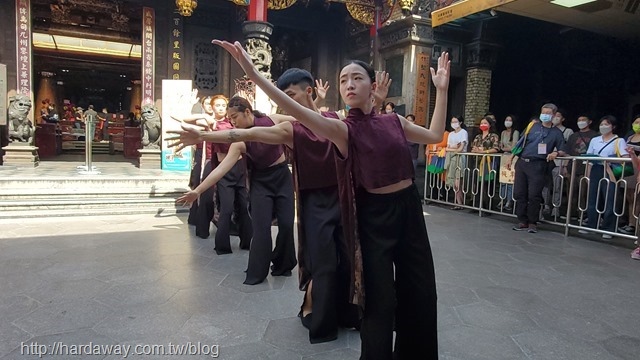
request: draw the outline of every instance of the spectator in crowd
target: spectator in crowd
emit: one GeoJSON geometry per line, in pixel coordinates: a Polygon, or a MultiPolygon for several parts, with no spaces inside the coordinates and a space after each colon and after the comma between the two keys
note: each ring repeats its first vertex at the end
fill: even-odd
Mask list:
{"type": "MultiPolygon", "coordinates": [[[[591,140],[599,134],[590,128],[592,121],[587,115],[580,115],[577,120],[577,124],[579,131],[572,134],[560,153],[561,156],[584,156],[587,152],[591,140]]],[[[571,214],[577,214],[578,210],[578,204],[584,205],[586,201],[587,190],[582,192],[583,199],[578,198],[579,190],[580,180],[585,174],[585,164],[581,161],[567,161],[566,175],[570,176],[575,165],[574,185],[573,189],[569,197],[572,201],[571,206],[571,214]]],[[[560,219],[567,219],[563,214],[560,219]]]]}
{"type": "MultiPolygon", "coordinates": [[[[519,139],[519,131],[513,128],[515,121],[515,115],[507,115],[504,122],[505,130],[502,131],[500,139],[500,150],[509,154],[519,139]]],[[[500,198],[505,200],[503,200],[499,203],[498,207],[507,211],[512,211],[512,198],[513,184],[500,183],[500,198]]]]}
{"type": "MultiPolygon", "coordinates": [[[[477,181],[482,182],[483,191],[479,187],[476,196],[475,206],[480,206],[484,209],[488,209],[488,199],[495,194],[495,189],[490,185],[495,183],[493,179],[495,175],[491,170],[497,170],[495,164],[494,157],[484,156],[475,157],[478,163],[479,173],[477,181]],[[483,199],[480,198],[481,192],[484,192],[483,199]]],[[[481,132],[473,139],[471,152],[481,154],[495,154],[499,152],[500,148],[500,139],[496,132],[495,123],[491,116],[487,116],[481,120],[479,127],[481,132]]]]}
{"type": "MultiPolygon", "coordinates": [[[[516,202],[515,212],[519,222],[512,230],[519,231],[527,231],[531,233],[537,233],[536,223],[539,219],[540,206],[542,202],[542,189],[545,183],[549,160],[553,161],[559,155],[555,148],[562,148],[564,139],[560,130],[552,126],[552,119],[557,110],[556,106],[550,102],[542,106],[539,121],[535,121],[527,134],[520,157],[515,166],[514,198],[516,202]]],[[[510,167],[511,161],[508,161],[508,167],[510,167]]]]}
{"type": "MultiPolygon", "coordinates": [[[[640,175],[638,171],[639,167],[634,166],[635,174],[631,176],[625,177],[627,185],[626,197],[628,213],[628,224],[625,226],[619,229],[619,232],[630,235],[634,235],[636,232],[636,227],[635,225],[638,221],[638,215],[640,212],[640,198],[636,189],[638,176],[640,175]]],[[[635,166],[640,152],[640,113],[634,117],[632,125],[633,134],[627,138],[626,142],[628,146],[628,151],[635,166]]]]}
{"type": "Polygon", "coordinates": [[[467,151],[468,134],[462,116],[454,116],[451,120],[450,125],[453,130],[448,134],[446,151],[449,165],[447,170],[446,181],[446,185],[453,187],[455,198],[455,205],[451,210],[461,210],[464,203],[463,198],[463,193],[460,188],[460,179],[463,175],[463,171],[466,166],[466,157],[458,153],[467,151]]]}
{"type": "Polygon", "coordinates": [[[391,113],[395,113],[395,104],[392,102],[387,102],[384,107],[384,113],[388,114],[391,113]]]}
{"type": "MultiPolygon", "coordinates": [[[[594,229],[599,228],[608,231],[615,231],[614,196],[616,189],[616,185],[610,167],[610,163],[605,163],[598,161],[591,161],[587,166],[587,172],[589,179],[589,188],[587,210],[588,221],[587,226],[594,229]],[[600,181],[607,178],[610,181],[600,181]]],[[[591,140],[587,153],[591,155],[595,155],[601,158],[616,157],[629,157],[625,140],[620,138],[614,133],[617,126],[617,119],[611,115],[607,115],[602,118],[599,123],[600,135],[591,140]]],[[[613,237],[608,234],[602,234],[603,239],[610,239],[613,237]]],[[[586,230],[579,230],[580,233],[590,233],[586,230]]]]}
{"type": "MultiPolygon", "coordinates": [[[[557,218],[559,214],[559,207],[562,201],[562,196],[563,180],[566,178],[568,161],[564,160],[554,160],[554,162],[550,164],[550,177],[543,191],[543,195],[545,206],[545,213],[549,213],[553,218],[557,218]]],[[[565,119],[564,114],[566,111],[559,109],[554,116],[552,120],[552,126],[561,131],[566,143],[574,131],[564,125],[565,119]]]]}

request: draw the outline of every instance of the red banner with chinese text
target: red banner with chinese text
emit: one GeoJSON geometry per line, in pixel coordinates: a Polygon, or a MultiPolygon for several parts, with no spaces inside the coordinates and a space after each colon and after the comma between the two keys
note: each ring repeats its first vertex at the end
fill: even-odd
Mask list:
{"type": "Polygon", "coordinates": [[[154,88],[155,64],[155,12],[153,8],[145,7],[143,9],[142,47],[142,89],[143,97],[142,104],[153,104],[155,99],[154,88]]]}

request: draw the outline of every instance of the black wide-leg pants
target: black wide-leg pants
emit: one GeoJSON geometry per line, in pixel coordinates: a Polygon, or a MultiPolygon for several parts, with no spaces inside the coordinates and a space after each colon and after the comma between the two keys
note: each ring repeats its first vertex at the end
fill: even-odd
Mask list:
{"type": "Polygon", "coordinates": [[[262,170],[252,170],[250,178],[250,209],[253,232],[253,237],[250,247],[247,275],[244,284],[251,285],[261,283],[267,276],[269,272],[269,264],[273,262],[272,275],[276,276],[283,275],[290,275],[292,269],[297,265],[294,242],[294,201],[292,176],[286,163],[282,163],[262,170]],[[272,247],[271,228],[273,214],[275,214],[278,224],[278,233],[276,240],[275,248],[272,247]]]}
{"type": "Polygon", "coordinates": [[[366,293],[364,315],[361,326],[362,360],[420,359],[431,360],[438,360],[437,329],[437,301],[434,269],[432,256],[418,190],[414,184],[402,190],[389,194],[373,194],[362,191],[358,193],[356,203],[357,207],[363,264],[363,275],[366,293]],[[392,353],[392,342],[395,318],[396,332],[395,353],[392,353]]]}
{"type": "Polygon", "coordinates": [[[343,232],[341,224],[341,218],[340,205],[337,186],[326,188],[300,191],[301,214],[305,232],[304,253],[305,263],[311,276],[313,284],[311,289],[312,307],[312,319],[309,331],[309,338],[311,343],[319,343],[336,339],[338,330],[338,301],[347,302],[348,298],[348,293],[338,295],[338,275],[348,277],[347,273],[338,274],[339,255],[338,251],[343,238],[343,232]]]}
{"type": "MultiPolygon", "coordinates": [[[[196,216],[196,236],[205,239],[209,237],[210,233],[210,226],[214,216],[215,206],[214,202],[215,186],[212,186],[204,191],[200,196],[196,216]]],[[[202,180],[206,178],[213,170],[211,161],[209,160],[205,163],[202,180]]]]}
{"type": "Polygon", "coordinates": [[[218,199],[220,205],[220,209],[215,238],[215,250],[218,255],[232,253],[230,241],[230,231],[233,213],[236,209],[241,249],[249,249],[250,244],[253,231],[252,230],[248,207],[248,192],[246,186],[246,174],[244,160],[240,160],[234,166],[217,184],[218,199]]]}

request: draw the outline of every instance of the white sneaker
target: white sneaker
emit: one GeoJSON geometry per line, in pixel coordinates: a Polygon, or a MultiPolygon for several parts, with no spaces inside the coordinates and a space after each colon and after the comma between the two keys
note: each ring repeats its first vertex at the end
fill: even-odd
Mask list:
{"type": "Polygon", "coordinates": [[[602,237],[604,239],[611,239],[614,237],[611,235],[607,234],[603,234],[602,237]]]}
{"type": "Polygon", "coordinates": [[[578,230],[579,233],[584,234],[590,234],[591,232],[587,230],[579,229],[581,230],[578,230]]]}

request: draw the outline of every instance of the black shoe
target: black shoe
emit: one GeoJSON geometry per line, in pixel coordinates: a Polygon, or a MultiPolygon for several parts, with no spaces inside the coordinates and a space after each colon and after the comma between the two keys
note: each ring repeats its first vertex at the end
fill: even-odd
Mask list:
{"type": "Polygon", "coordinates": [[[307,329],[310,329],[312,321],[312,313],[310,313],[304,316],[302,315],[302,311],[301,309],[298,315],[298,316],[301,320],[302,325],[307,329]]]}
{"type": "Polygon", "coordinates": [[[518,224],[512,228],[512,230],[517,231],[527,231],[529,229],[529,225],[521,223],[518,224]]]}
{"type": "Polygon", "coordinates": [[[243,283],[243,284],[248,285],[256,285],[261,283],[266,279],[251,279],[247,278],[243,283]]]}
{"type": "Polygon", "coordinates": [[[272,271],[271,274],[273,276],[281,276],[288,277],[292,276],[292,274],[291,270],[285,270],[283,271],[272,271]]]}
{"type": "Polygon", "coordinates": [[[232,250],[230,249],[221,249],[223,250],[214,249],[217,255],[222,255],[231,254],[232,252],[232,250]]]}

